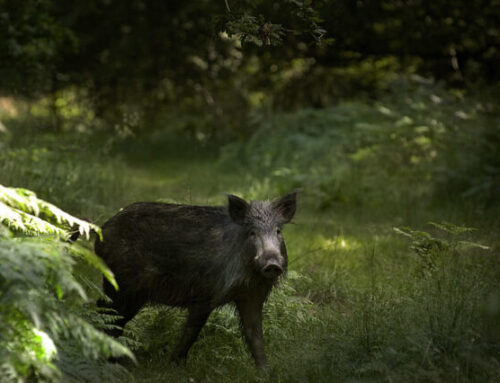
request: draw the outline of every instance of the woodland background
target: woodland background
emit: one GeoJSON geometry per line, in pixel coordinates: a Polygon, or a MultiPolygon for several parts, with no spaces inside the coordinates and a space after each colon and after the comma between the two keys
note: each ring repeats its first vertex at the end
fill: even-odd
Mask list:
{"type": "Polygon", "coordinates": [[[490,382],[500,381],[500,218],[500,1],[350,0],[215,1],[93,0],[78,3],[59,0],[0,0],[0,381],[195,381],[372,382],[377,381],[490,382]],[[114,282],[112,274],[93,252],[90,233],[128,203],[141,200],[197,204],[225,204],[225,191],[251,199],[273,198],[293,189],[301,189],[298,215],[285,233],[291,265],[287,278],[266,304],[264,327],[271,374],[258,375],[238,331],[238,320],[230,306],[214,313],[192,350],[186,366],[171,365],[167,358],[178,337],[184,312],[164,307],[146,307],[126,329],[124,336],[115,341],[102,333],[115,314],[96,309],[102,275],[114,282]],[[70,230],[81,230],[81,239],[74,243],[66,242],[70,230]],[[108,363],[108,356],[126,356],[122,364],[108,363]]]}

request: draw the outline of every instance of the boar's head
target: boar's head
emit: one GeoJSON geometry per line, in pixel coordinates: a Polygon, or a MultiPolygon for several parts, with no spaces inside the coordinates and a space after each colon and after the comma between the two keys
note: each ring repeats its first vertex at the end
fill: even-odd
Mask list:
{"type": "Polygon", "coordinates": [[[282,234],[282,227],[292,219],[296,210],[296,197],[298,193],[294,192],[272,201],[253,201],[249,203],[235,195],[228,195],[228,212],[233,222],[240,226],[241,256],[245,258],[245,263],[250,264],[254,271],[267,279],[276,279],[287,270],[287,255],[285,243],[282,234]]]}

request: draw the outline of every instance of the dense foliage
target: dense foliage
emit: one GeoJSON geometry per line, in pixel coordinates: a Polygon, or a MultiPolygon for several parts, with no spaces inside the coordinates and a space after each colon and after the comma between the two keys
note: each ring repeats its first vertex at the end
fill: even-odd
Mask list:
{"type": "MultiPolygon", "coordinates": [[[[268,1],[199,1],[169,2],[153,0],[95,0],[74,4],[59,0],[1,0],[0,6],[0,92],[4,95],[23,95],[32,99],[43,95],[51,97],[53,113],[61,113],[64,108],[64,93],[69,91],[80,100],[90,104],[93,115],[113,123],[104,127],[120,125],[139,130],[150,129],[160,116],[196,113],[207,122],[201,126],[188,119],[179,122],[188,134],[194,130],[210,136],[239,136],[246,125],[246,114],[262,103],[276,108],[321,107],[345,98],[363,94],[373,98],[385,89],[386,78],[395,72],[415,72],[440,79],[459,87],[477,83],[482,84],[498,79],[498,71],[500,32],[498,28],[499,7],[488,1],[402,1],[296,0],[268,1]]],[[[61,129],[60,120],[55,119],[52,129],[61,129]]]]}
{"type": "Polygon", "coordinates": [[[258,185],[272,185],[274,194],[295,188],[306,188],[308,192],[315,195],[317,204],[322,207],[334,205],[362,206],[390,204],[394,207],[447,200],[494,205],[500,189],[499,112],[493,100],[455,95],[436,85],[417,85],[417,78],[396,83],[390,94],[369,105],[359,102],[348,102],[320,110],[306,109],[293,113],[259,117],[254,123],[257,128],[249,140],[228,145],[223,149],[221,166],[238,166],[250,172],[258,185]]]}
{"type": "Polygon", "coordinates": [[[7,188],[0,185],[0,343],[2,347],[0,354],[0,373],[3,381],[22,381],[26,380],[47,381],[58,380],[62,375],[66,381],[93,381],[119,375],[124,376],[125,372],[121,367],[107,364],[105,356],[133,356],[128,349],[102,332],[112,315],[97,312],[92,306],[86,306],[85,276],[75,271],[76,260],[81,259],[98,271],[117,287],[112,274],[103,263],[87,246],[65,242],[71,228],[89,237],[91,230],[99,235],[100,229],[96,226],[75,218],[54,206],[37,198],[34,193],[24,189],[7,188]],[[14,233],[20,234],[14,238],[14,233]]]}

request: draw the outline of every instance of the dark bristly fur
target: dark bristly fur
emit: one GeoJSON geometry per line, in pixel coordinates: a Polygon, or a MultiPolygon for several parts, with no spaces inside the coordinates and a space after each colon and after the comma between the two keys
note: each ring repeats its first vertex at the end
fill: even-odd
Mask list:
{"type": "MultiPolygon", "coordinates": [[[[281,226],[293,219],[296,206],[296,192],[273,201],[253,201],[249,203],[236,196],[228,195],[228,207],[214,207],[151,203],[135,203],[125,208],[105,223],[103,227],[103,241],[96,240],[95,248],[98,255],[102,257],[114,273],[120,288],[117,292],[105,279],[104,291],[112,300],[111,307],[124,317],[117,324],[122,327],[148,302],[160,303],[172,306],[188,308],[189,313],[182,337],[172,357],[175,361],[184,359],[213,309],[230,302],[234,302],[240,315],[242,330],[250,350],[259,368],[267,368],[263,347],[262,324],[262,306],[281,274],[286,273],[287,263],[286,247],[281,234],[281,226]]],[[[121,335],[121,330],[114,330],[113,335],[121,335]]]]}

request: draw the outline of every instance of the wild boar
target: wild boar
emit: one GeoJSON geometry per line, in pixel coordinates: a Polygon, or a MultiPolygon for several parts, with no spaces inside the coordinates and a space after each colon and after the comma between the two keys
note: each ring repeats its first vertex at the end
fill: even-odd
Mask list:
{"type": "MultiPolygon", "coordinates": [[[[108,306],[116,310],[123,318],[115,323],[122,328],[147,302],[158,303],[188,309],[188,318],[181,338],[172,355],[173,360],[180,361],[186,358],[188,352],[214,308],[229,303],[234,303],[239,314],[243,335],[258,368],[268,368],[263,346],[262,307],[271,290],[287,269],[287,253],[281,227],[292,219],[296,210],[297,193],[293,192],[273,201],[246,201],[234,195],[228,195],[228,205],[215,207],[143,202],[135,203],[123,209],[102,226],[103,240],[96,239],[95,250],[114,273],[119,286],[118,292],[105,279],[104,291],[112,301],[108,306]]],[[[116,329],[111,335],[119,336],[122,330],[116,329]]]]}

